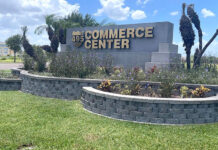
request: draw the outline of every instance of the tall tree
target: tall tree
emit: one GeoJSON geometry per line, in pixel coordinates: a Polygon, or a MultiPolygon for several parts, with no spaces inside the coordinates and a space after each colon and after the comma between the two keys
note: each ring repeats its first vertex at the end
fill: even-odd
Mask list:
{"type": "Polygon", "coordinates": [[[26,39],[26,35],[28,28],[25,26],[20,29],[23,31],[22,42],[23,47],[26,53],[35,60],[37,59],[35,55],[34,49],[30,43],[29,42],[27,38],[26,39]]]}
{"type": "Polygon", "coordinates": [[[16,53],[20,51],[21,49],[21,35],[17,34],[17,35],[12,36],[7,39],[6,41],[6,45],[12,50],[13,50],[14,54],[14,62],[16,62],[16,53]]]}
{"type": "Polygon", "coordinates": [[[191,49],[194,44],[195,36],[190,19],[186,16],[185,11],[186,5],[184,2],[182,6],[183,12],[183,13],[180,20],[180,31],[183,41],[183,47],[185,47],[186,55],[187,69],[190,69],[191,67],[190,59],[191,49]]]}
{"type": "Polygon", "coordinates": [[[198,67],[199,65],[200,67],[200,61],[203,54],[206,50],[210,44],[211,44],[218,34],[218,28],[212,37],[204,47],[203,48],[202,40],[203,36],[199,18],[197,14],[194,10],[194,5],[192,4],[188,6],[187,13],[188,15],[195,27],[198,31],[199,42],[199,46],[196,50],[194,56],[194,68],[198,67]]]}

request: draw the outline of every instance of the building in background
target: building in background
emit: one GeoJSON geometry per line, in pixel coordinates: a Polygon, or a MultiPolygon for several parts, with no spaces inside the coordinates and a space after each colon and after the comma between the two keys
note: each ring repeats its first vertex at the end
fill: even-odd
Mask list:
{"type": "Polygon", "coordinates": [[[6,44],[7,43],[1,42],[0,43],[0,56],[13,56],[13,50],[9,49],[6,44]]]}

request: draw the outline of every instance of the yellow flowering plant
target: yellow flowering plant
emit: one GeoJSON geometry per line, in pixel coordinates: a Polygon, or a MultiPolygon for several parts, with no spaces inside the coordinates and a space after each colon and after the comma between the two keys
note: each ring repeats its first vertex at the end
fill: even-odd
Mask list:
{"type": "Polygon", "coordinates": [[[196,89],[191,91],[192,95],[192,96],[197,97],[204,97],[206,93],[210,92],[211,90],[210,89],[205,87],[202,85],[200,87],[196,88],[196,89]]]}
{"type": "Polygon", "coordinates": [[[101,82],[101,83],[97,88],[103,91],[110,92],[111,92],[112,88],[112,85],[110,80],[108,80],[101,82]]]}

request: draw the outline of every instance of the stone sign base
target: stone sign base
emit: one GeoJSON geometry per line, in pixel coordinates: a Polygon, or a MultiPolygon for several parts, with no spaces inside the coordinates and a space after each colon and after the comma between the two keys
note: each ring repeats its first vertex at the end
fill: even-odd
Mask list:
{"type": "Polygon", "coordinates": [[[176,45],[168,43],[160,43],[159,46],[158,52],[152,52],[151,57],[151,62],[146,62],[145,65],[145,71],[147,71],[151,69],[152,67],[156,66],[158,68],[170,68],[172,66],[180,66],[181,58],[181,54],[178,54],[178,45],[176,45]]]}

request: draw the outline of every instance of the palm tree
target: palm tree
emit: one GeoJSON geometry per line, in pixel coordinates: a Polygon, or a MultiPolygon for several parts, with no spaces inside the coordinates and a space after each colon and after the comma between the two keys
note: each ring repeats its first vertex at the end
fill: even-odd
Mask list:
{"type": "MultiPolygon", "coordinates": [[[[193,23],[195,27],[198,31],[199,42],[199,46],[196,50],[194,56],[194,64],[196,61],[197,57],[199,53],[202,49],[202,38],[203,36],[201,27],[199,18],[197,14],[194,10],[194,4],[190,4],[187,9],[187,13],[189,17],[190,18],[192,23],[193,23]]],[[[200,62],[197,63],[200,65],[200,62]]]]}
{"type": "Polygon", "coordinates": [[[190,59],[191,49],[194,44],[195,36],[190,19],[185,15],[185,9],[186,5],[184,2],[182,6],[183,11],[182,18],[181,16],[180,23],[180,32],[184,43],[183,46],[185,47],[186,55],[187,69],[190,69],[191,68],[190,63],[190,59]]]}
{"type": "Polygon", "coordinates": [[[82,27],[92,26],[96,26],[111,25],[115,23],[104,24],[106,23],[106,20],[104,20],[100,23],[97,22],[91,15],[87,14],[84,17],[81,13],[75,12],[73,12],[67,16],[63,18],[58,17],[53,14],[51,15],[46,16],[45,19],[46,24],[41,26],[37,27],[35,31],[36,34],[41,34],[46,30],[48,34],[50,42],[51,42],[50,47],[49,45],[45,45],[40,48],[42,48],[46,51],[55,53],[57,52],[57,48],[55,48],[59,45],[59,41],[61,44],[65,44],[66,42],[66,32],[67,28],[82,27]]]}
{"type": "Polygon", "coordinates": [[[28,29],[27,26],[25,26],[20,29],[23,31],[22,42],[23,47],[26,53],[35,60],[36,60],[36,58],[34,50],[32,46],[29,42],[27,38],[26,39],[26,34],[28,29]]]}
{"type": "Polygon", "coordinates": [[[42,25],[36,28],[35,30],[35,34],[41,35],[39,34],[41,34],[46,30],[48,34],[50,42],[52,39],[54,34],[54,30],[55,22],[57,22],[57,17],[53,14],[51,15],[49,15],[45,17],[45,20],[46,24],[44,25],[42,25]]]}
{"type": "Polygon", "coordinates": [[[194,5],[192,4],[188,6],[187,13],[192,22],[197,30],[198,30],[199,42],[199,46],[196,50],[194,56],[194,68],[196,68],[200,66],[201,58],[204,53],[210,44],[211,44],[218,34],[218,28],[214,34],[205,46],[203,48],[202,41],[203,36],[199,18],[197,14],[194,10],[194,5]]]}

